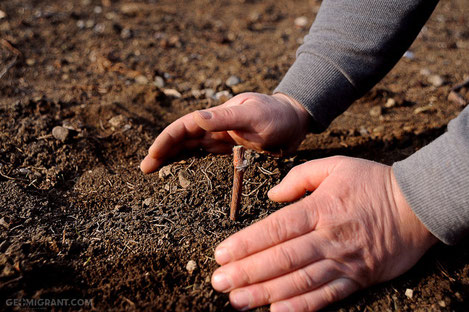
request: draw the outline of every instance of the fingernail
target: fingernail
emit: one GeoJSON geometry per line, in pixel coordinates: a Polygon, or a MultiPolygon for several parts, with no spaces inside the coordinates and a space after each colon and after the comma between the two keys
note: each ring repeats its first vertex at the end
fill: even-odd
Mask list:
{"type": "Polygon", "coordinates": [[[290,303],[286,302],[278,302],[276,303],[271,305],[271,311],[274,312],[292,312],[294,311],[293,308],[290,303]]]}
{"type": "Polygon", "coordinates": [[[212,113],[208,111],[200,110],[202,111],[198,111],[198,112],[203,119],[211,119],[212,117],[212,113]]]}
{"type": "Polygon", "coordinates": [[[231,256],[227,248],[221,247],[223,248],[217,248],[215,251],[215,257],[216,261],[220,264],[224,264],[229,262],[231,260],[231,256]]]}
{"type": "Polygon", "coordinates": [[[215,273],[212,278],[212,285],[215,290],[222,292],[224,292],[232,288],[232,283],[231,283],[225,273],[215,273]]]}
{"type": "Polygon", "coordinates": [[[232,306],[236,309],[243,311],[249,309],[252,297],[250,292],[245,290],[241,290],[239,291],[233,292],[230,296],[232,306]]]}

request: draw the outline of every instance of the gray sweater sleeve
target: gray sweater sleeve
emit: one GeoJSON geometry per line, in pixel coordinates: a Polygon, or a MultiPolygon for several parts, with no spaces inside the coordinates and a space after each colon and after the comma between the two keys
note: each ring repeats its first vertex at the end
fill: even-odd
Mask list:
{"type": "Polygon", "coordinates": [[[453,244],[469,233],[469,107],[466,107],[458,117],[449,123],[447,132],[403,161],[397,162],[393,165],[393,170],[399,185],[414,212],[433,235],[445,243],[453,244]]]}
{"type": "MultiPolygon", "coordinates": [[[[412,42],[438,2],[437,0],[324,0],[308,36],[305,37],[305,43],[298,49],[297,59],[274,92],[284,93],[296,99],[309,111],[314,121],[313,129],[318,132],[324,129],[355,100],[360,97],[372,87],[392,68],[412,42]]],[[[406,159],[393,165],[393,171],[404,194],[412,209],[427,228],[438,238],[448,244],[453,244],[469,233],[469,106],[454,120],[449,124],[447,133],[406,159]]]]}
{"type": "Polygon", "coordinates": [[[438,0],[324,0],[309,33],[305,38],[304,44],[297,50],[297,59],[274,92],[284,93],[294,98],[302,104],[312,116],[315,122],[314,127],[316,131],[324,130],[336,117],[348,108],[350,104],[372,88],[397,62],[413,41],[436,6],[438,0]]]}

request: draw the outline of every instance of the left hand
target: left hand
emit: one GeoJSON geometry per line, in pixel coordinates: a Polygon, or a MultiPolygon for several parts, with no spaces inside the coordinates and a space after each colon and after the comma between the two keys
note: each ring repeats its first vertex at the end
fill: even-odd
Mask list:
{"type": "Polygon", "coordinates": [[[341,300],[357,290],[397,277],[412,267],[437,240],[416,217],[407,203],[394,177],[391,167],[369,161],[344,157],[333,157],[308,162],[293,168],[280,184],[269,191],[269,197],[276,202],[291,202],[299,199],[308,191],[315,191],[310,195],[276,212],[265,219],[233,235],[221,243],[215,251],[216,261],[222,266],[215,271],[212,277],[212,285],[217,291],[230,292],[230,302],[235,308],[243,310],[269,304],[272,311],[311,311],[320,309],[335,301],[341,300]]]}

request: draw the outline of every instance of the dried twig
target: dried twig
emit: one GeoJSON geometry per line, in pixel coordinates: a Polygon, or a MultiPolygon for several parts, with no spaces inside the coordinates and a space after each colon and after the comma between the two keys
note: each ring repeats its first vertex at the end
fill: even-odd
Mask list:
{"type": "Polygon", "coordinates": [[[466,106],[468,101],[467,101],[465,97],[460,94],[459,92],[462,88],[467,87],[469,86],[469,79],[466,79],[466,80],[450,89],[450,92],[448,96],[448,100],[457,104],[461,106],[466,106]]]}
{"type": "Polygon", "coordinates": [[[4,39],[0,39],[0,45],[4,46],[7,49],[14,54],[14,58],[9,62],[5,65],[5,66],[0,72],[0,80],[9,70],[9,69],[15,65],[19,56],[21,56],[21,52],[17,49],[12,46],[8,41],[4,39]]]}
{"type": "Polygon", "coordinates": [[[237,220],[242,190],[242,182],[245,170],[247,166],[247,161],[244,160],[244,156],[245,148],[242,146],[236,146],[233,148],[233,152],[234,160],[233,158],[234,170],[233,188],[232,195],[232,199],[230,209],[230,220],[237,220]]]}
{"type": "Polygon", "coordinates": [[[452,88],[451,87],[451,91],[455,91],[457,92],[461,89],[465,87],[468,87],[469,85],[469,79],[464,80],[462,83],[461,83],[457,85],[452,88]]]}

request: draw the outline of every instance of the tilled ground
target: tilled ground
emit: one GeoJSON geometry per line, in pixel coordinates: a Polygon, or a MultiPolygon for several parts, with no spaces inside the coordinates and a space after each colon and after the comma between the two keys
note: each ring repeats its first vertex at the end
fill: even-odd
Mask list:
{"type": "MultiPolygon", "coordinates": [[[[162,1],[132,2],[103,0],[61,1],[29,1],[12,0],[0,2],[0,8],[6,15],[0,22],[0,300],[2,309],[16,309],[6,301],[13,298],[74,298],[91,299],[96,310],[141,310],[216,311],[230,310],[226,295],[216,293],[210,286],[210,275],[216,267],[212,250],[222,239],[282,207],[267,200],[266,193],[294,166],[310,159],[340,154],[370,159],[390,164],[406,157],[444,132],[447,125],[464,107],[447,99],[451,87],[468,78],[469,30],[467,4],[463,1],[442,1],[409,53],[384,80],[340,117],[322,135],[309,135],[297,153],[281,159],[252,153],[244,185],[243,209],[239,223],[228,221],[232,168],[230,156],[198,153],[181,157],[159,174],[143,175],[137,166],[156,135],[173,120],[191,111],[219,104],[228,96],[246,91],[271,92],[293,61],[296,50],[320,5],[320,1],[206,1],[162,1]],[[308,26],[295,26],[295,18],[307,17],[308,26]],[[196,261],[196,269],[190,273],[185,267],[190,260],[196,261]],[[233,85],[225,81],[231,76],[239,77],[240,83],[233,85]]],[[[469,256],[467,240],[454,247],[437,245],[412,270],[398,279],[361,292],[330,308],[345,311],[429,311],[469,311],[469,256]],[[412,299],[405,295],[406,289],[413,289],[412,299]]],[[[469,100],[468,89],[458,92],[469,100]]]]}

